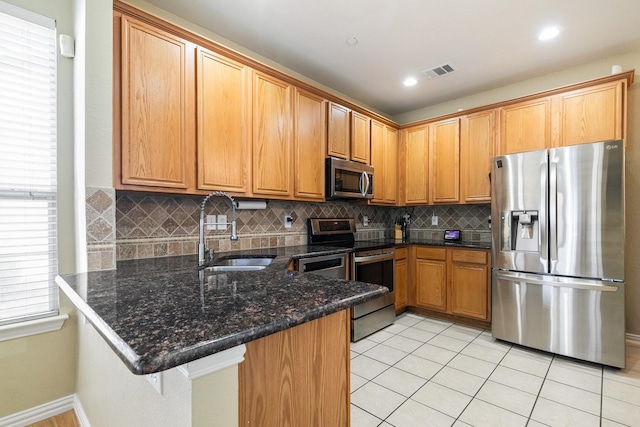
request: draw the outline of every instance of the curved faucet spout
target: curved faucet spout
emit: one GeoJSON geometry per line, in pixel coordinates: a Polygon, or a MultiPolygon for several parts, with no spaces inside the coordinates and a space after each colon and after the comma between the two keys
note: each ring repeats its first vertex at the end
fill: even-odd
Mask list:
{"type": "Polygon", "coordinates": [[[198,257],[198,265],[202,267],[205,263],[205,254],[206,250],[204,236],[204,228],[205,224],[204,217],[204,210],[207,202],[213,197],[224,197],[228,199],[231,205],[232,210],[231,231],[230,241],[234,242],[238,240],[237,232],[236,213],[237,205],[233,197],[225,192],[219,191],[215,191],[205,196],[200,205],[199,232],[198,257]]]}

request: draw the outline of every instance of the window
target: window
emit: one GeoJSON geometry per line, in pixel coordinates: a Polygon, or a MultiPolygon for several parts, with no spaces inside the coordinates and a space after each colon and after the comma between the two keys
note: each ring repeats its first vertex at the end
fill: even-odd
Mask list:
{"type": "Polygon", "coordinates": [[[0,2],[0,325],[24,321],[58,314],[58,288],[54,281],[57,271],[56,144],[56,38],[55,21],[0,2]]]}

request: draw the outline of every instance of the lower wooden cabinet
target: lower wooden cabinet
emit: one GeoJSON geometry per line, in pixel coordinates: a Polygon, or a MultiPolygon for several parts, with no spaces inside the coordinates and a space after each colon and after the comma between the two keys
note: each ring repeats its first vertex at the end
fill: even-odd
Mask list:
{"type": "Polygon", "coordinates": [[[489,251],[482,249],[471,249],[449,248],[422,246],[413,246],[411,250],[410,265],[410,284],[409,289],[413,290],[413,298],[409,297],[409,304],[422,309],[478,320],[485,322],[490,320],[490,272],[489,251]]]}
{"type": "Polygon", "coordinates": [[[409,302],[408,299],[408,247],[400,247],[395,249],[394,273],[395,305],[396,313],[402,312],[407,306],[409,302]]]}
{"type": "Polygon", "coordinates": [[[350,392],[349,388],[350,350],[349,309],[338,312],[265,337],[248,343],[244,361],[238,367],[239,393],[239,426],[348,426],[350,418],[350,392]]]}

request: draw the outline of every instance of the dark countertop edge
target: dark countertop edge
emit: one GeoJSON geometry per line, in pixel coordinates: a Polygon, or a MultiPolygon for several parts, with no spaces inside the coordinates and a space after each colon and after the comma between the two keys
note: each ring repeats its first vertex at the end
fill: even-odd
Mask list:
{"type": "Polygon", "coordinates": [[[203,342],[146,361],[129,346],[82,298],[77,292],[68,285],[62,276],[56,276],[56,282],[74,305],[96,329],[116,354],[134,375],[146,375],[170,369],[246,343],[346,309],[354,305],[372,300],[387,293],[386,287],[379,287],[375,290],[317,307],[296,316],[284,317],[273,322],[265,324],[217,339],[203,342]],[[167,359],[171,360],[168,364],[167,359]]]}
{"type": "Polygon", "coordinates": [[[406,240],[390,239],[397,246],[421,245],[428,246],[448,247],[459,248],[482,249],[490,250],[492,246],[491,242],[485,241],[469,241],[447,242],[443,240],[419,239],[410,239],[406,240]]]}

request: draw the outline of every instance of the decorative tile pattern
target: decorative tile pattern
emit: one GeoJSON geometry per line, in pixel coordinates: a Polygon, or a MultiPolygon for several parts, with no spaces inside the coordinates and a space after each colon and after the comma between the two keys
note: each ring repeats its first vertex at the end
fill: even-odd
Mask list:
{"type": "MultiPolygon", "coordinates": [[[[444,229],[454,228],[463,230],[463,239],[489,241],[490,237],[486,219],[489,215],[490,205],[416,207],[408,208],[380,207],[344,202],[311,203],[269,200],[265,210],[237,210],[237,230],[240,241],[233,243],[229,241],[230,229],[206,231],[207,245],[215,250],[249,249],[304,244],[307,238],[306,219],[310,217],[334,217],[339,218],[352,217],[356,219],[356,238],[361,240],[391,237],[393,232],[393,223],[406,212],[411,213],[410,237],[424,239],[441,239],[444,229]],[[284,214],[294,217],[291,229],[285,229],[283,225],[284,214]],[[430,225],[432,213],[440,217],[440,225],[436,227],[430,225]],[[365,228],[362,224],[364,216],[369,216],[369,226],[365,228]]],[[[146,258],[152,256],[161,256],[195,254],[197,250],[199,213],[202,196],[178,196],[150,195],[129,192],[116,194],[116,239],[118,260],[146,258]]],[[[212,198],[205,209],[205,215],[226,215],[229,221],[231,213],[228,201],[223,198],[212,198]]],[[[98,221],[94,226],[96,235],[102,230],[98,221]]]]}
{"type": "Polygon", "coordinates": [[[85,190],[86,195],[85,204],[88,271],[110,270],[115,268],[116,264],[116,220],[115,216],[116,208],[116,203],[115,190],[112,188],[95,188],[87,187],[85,190]]]}

